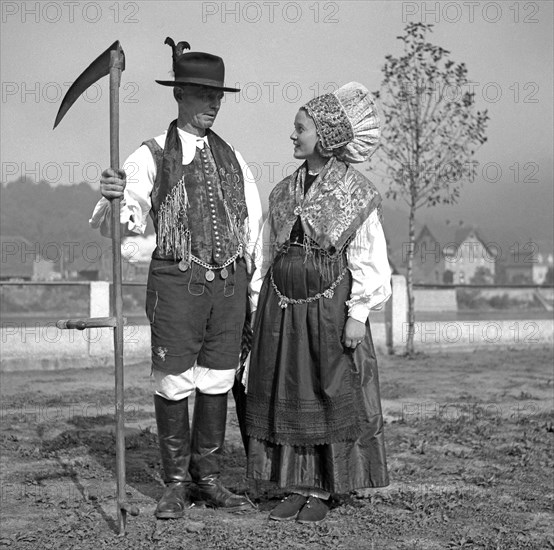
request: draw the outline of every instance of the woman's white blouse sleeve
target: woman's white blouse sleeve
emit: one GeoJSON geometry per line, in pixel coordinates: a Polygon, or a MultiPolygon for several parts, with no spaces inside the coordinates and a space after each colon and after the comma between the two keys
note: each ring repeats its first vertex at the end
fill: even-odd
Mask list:
{"type": "Polygon", "coordinates": [[[367,320],[370,310],[380,310],[391,295],[391,271],[388,259],[386,239],[376,209],[368,218],[357,231],[354,238],[347,248],[348,267],[352,275],[352,286],[350,298],[347,302],[349,316],[363,323],[367,320]]]}

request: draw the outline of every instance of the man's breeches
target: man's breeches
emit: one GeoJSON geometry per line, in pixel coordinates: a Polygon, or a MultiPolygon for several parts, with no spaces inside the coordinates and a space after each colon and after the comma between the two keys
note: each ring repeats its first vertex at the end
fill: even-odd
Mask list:
{"type": "MultiPolygon", "coordinates": [[[[195,365],[221,372],[221,378],[215,374],[214,384],[232,382],[229,372],[238,366],[242,333],[245,318],[247,294],[247,274],[244,260],[237,261],[236,268],[227,267],[228,275],[224,280],[219,270],[213,270],[214,277],[211,281],[206,278],[206,269],[194,263],[184,272],[179,269],[178,262],[158,260],[151,261],[147,287],[146,312],[151,325],[152,369],[160,374],[179,376],[195,365]]],[[[205,372],[190,373],[190,380],[195,384],[208,382],[212,375],[207,378],[205,372]]]]}

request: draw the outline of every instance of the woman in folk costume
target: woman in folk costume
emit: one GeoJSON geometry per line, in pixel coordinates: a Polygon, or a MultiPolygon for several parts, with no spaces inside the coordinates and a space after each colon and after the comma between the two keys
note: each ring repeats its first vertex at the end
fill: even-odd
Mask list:
{"type": "Polygon", "coordinates": [[[306,160],[295,172],[276,185],[269,198],[269,215],[264,227],[262,259],[253,286],[262,289],[253,301],[257,304],[254,326],[254,338],[247,375],[242,379],[247,383],[246,428],[248,435],[248,476],[253,479],[275,481],[290,494],[270,513],[270,519],[317,523],[324,519],[328,511],[331,494],[344,494],[358,488],[387,486],[388,482],[376,359],[368,318],[371,310],[380,309],[391,294],[386,242],[381,223],[380,195],[373,184],[351,165],[367,160],[377,146],[380,130],[375,106],[366,88],[352,81],[335,92],[314,98],[297,112],[292,136],[295,158],[306,160]]]}

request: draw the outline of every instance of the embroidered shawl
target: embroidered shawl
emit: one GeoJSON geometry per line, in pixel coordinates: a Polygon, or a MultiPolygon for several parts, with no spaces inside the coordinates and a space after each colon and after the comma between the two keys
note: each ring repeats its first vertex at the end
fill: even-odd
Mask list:
{"type": "Polygon", "coordinates": [[[306,163],[299,167],[295,172],[278,183],[270,194],[269,203],[272,242],[278,252],[289,240],[291,229],[299,215],[304,232],[309,239],[330,256],[339,255],[356,231],[376,207],[380,212],[381,197],[375,186],[364,175],[346,163],[332,156],[305,195],[303,190],[307,169],[306,163]]]}

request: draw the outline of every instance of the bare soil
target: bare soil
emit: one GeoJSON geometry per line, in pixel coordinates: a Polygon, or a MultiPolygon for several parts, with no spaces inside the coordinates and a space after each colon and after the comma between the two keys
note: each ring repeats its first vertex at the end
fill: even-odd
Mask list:
{"type": "Polygon", "coordinates": [[[255,505],[251,512],[236,515],[195,505],[183,520],[156,520],[152,512],[163,490],[156,437],[149,364],[127,365],[125,386],[127,495],[140,509],[139,517],[128,517],[126,537],[117,536],[115,490],[114,379],[112,369],[72,369],[66,371],[3,373],[0,380],[2,391],[2,422],[0,431],[2,524],[0,547],[27,549],[203,549],[332,549],[336,550],[483,549],[510,550],[554,548],[552,521],[553,487],[553,392],[552,349],[531,347],[524,349],[495,349],[465,353],[421,355],[411,360],[393,356],[380,357],[380,374],[391,484],[388,488],[367,490],[334,497],[333,506],[324,524],[312,527],[267,520],[268,512],[283,494],[277,487],[251,484],[245,479],[244,455],[232,400],[230,396],[226,448],[223,458],[223,481],[233,490],[247,493],[255,505]]]}

